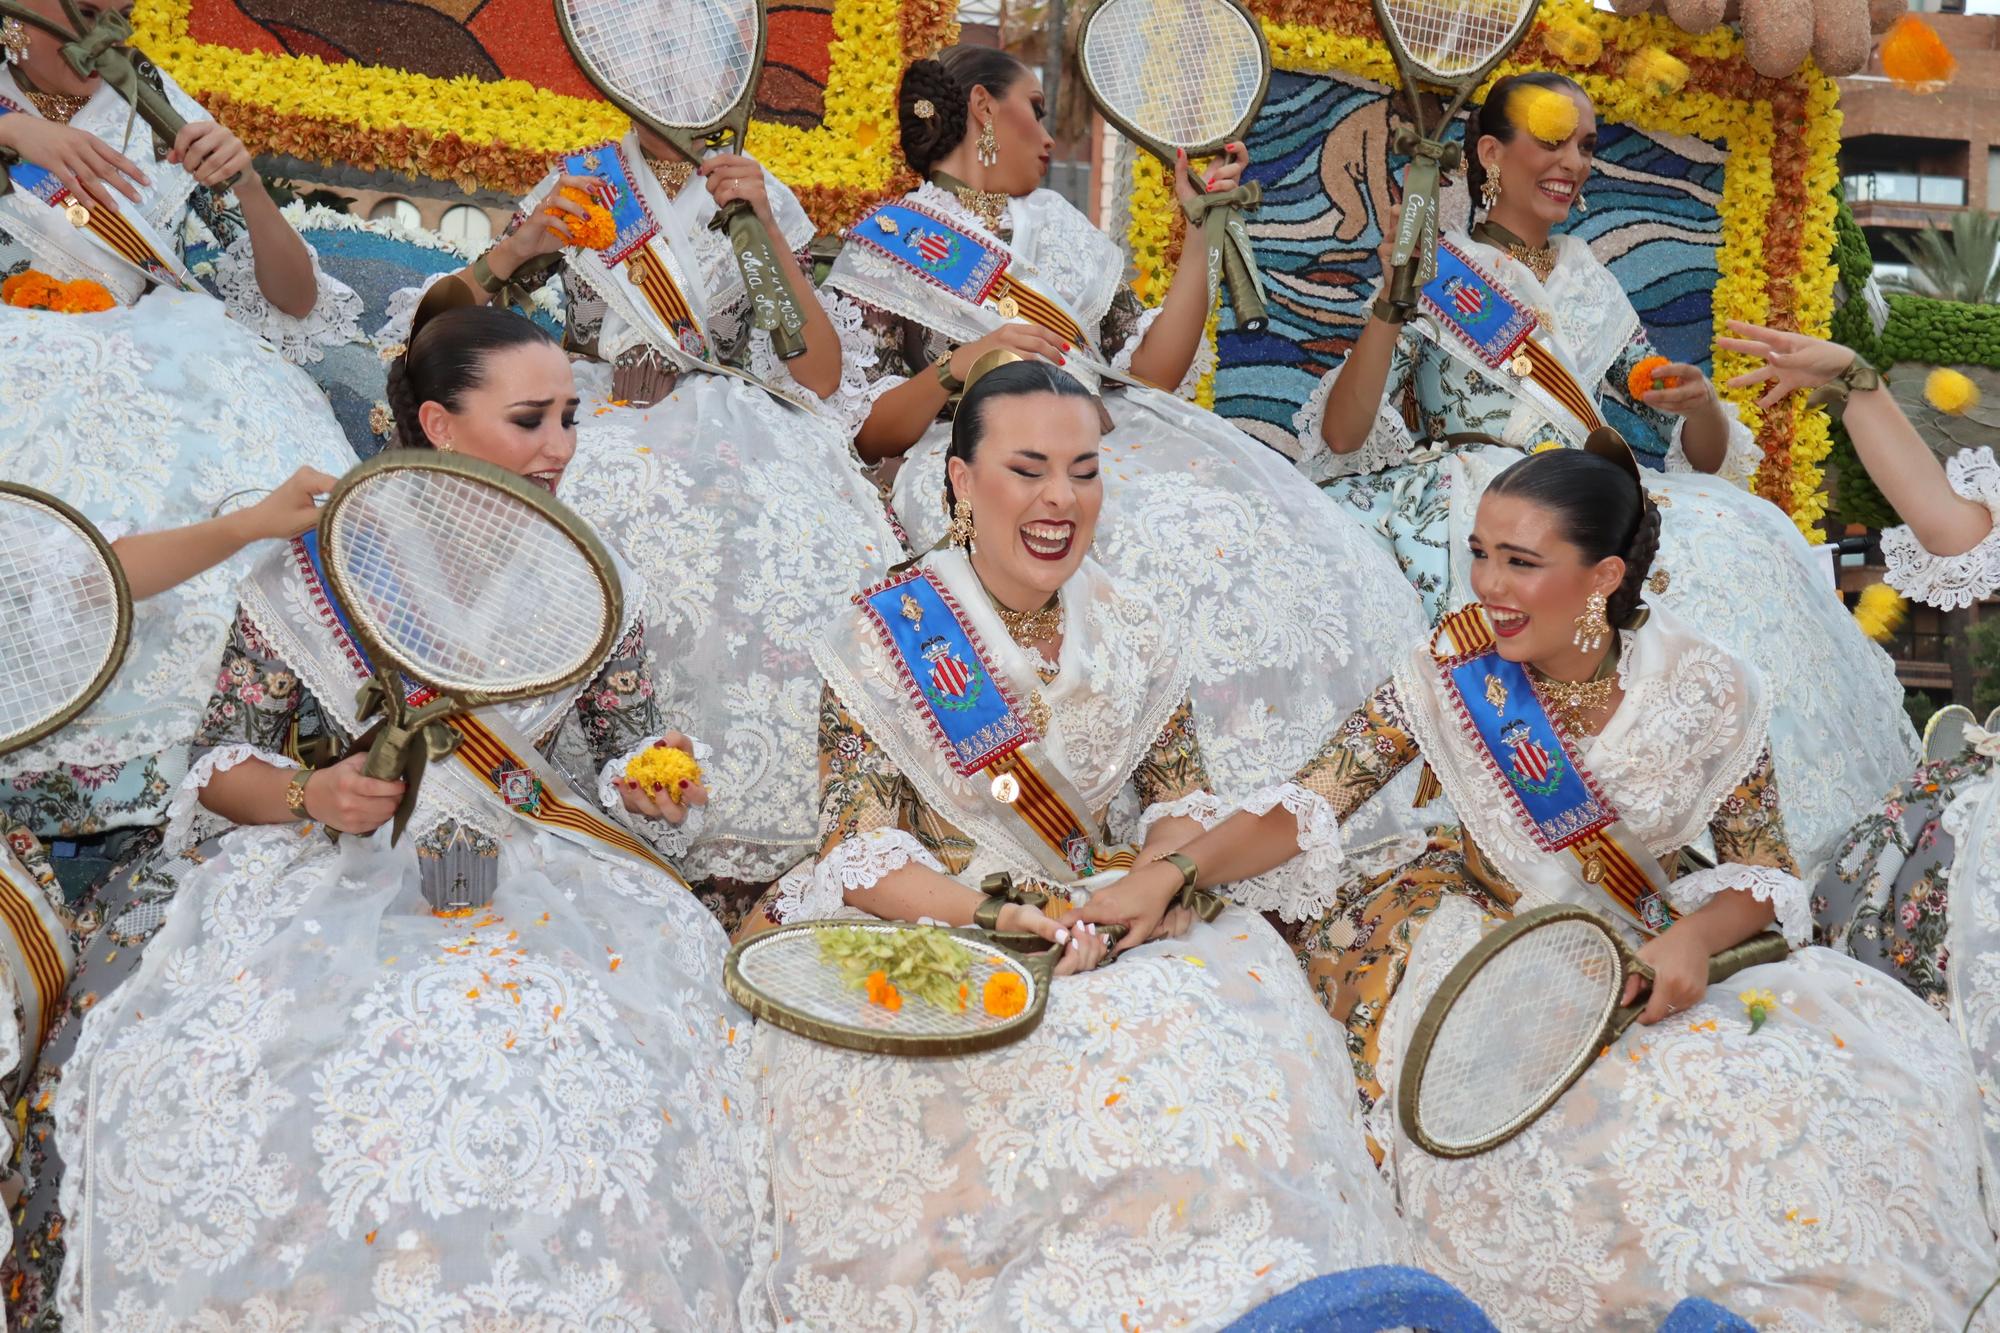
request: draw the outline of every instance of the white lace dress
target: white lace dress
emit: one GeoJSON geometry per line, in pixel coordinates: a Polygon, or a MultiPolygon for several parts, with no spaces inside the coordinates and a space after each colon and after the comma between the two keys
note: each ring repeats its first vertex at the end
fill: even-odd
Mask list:
{"type": "MultiPolygon", "coordinates": [[[[575,366],[583,401],[576,456],[565,475],[561,496],[644,574],[650,590],[646,610],[650,646],[663,664],[660,703],[669,726],[709,739],[715,751],[704,767],[711,798],[702,835],[678,861],[690,878],[768,883],[812,851],[816,816],[816,710],[819,682],[807,645],[819,625],[903,557],[902,544],[875,485],[863,474],[842,430],[829,419],[777,399],[741,378],[703,371],[591,296],[588,257],[555,276],[569,310],[569,341],[595,354],[575,366]],[[647,410],[613,405],[611,362],[649,347],[682,370],[670,396],[647,410]]],[[[643,199],[662,229],[662,245],[713,348],[803,403],[818,402],[787,375],[763,331],[743,328],[749,302],[727,237],[707,225],[717,212],[704,178],[696,176],[671,201],[641,161],[635,136],[620,146],[643,199]]],[[[766,186],[787,244],[802,252],[814,230],[789,189],[766,173],[766,186]]],[[[400,338],[415,300],[400,295],[386,339],[400,338]]]]}
{"type": "MultiPolygon", "coordinates": [[[[1753,438],[1732,416],[1727,456],[1718,475],[1690,471],[1680,444],[1680,420],[1629,399],[1624,378],[1653,348],[1619,282],[1577,237],[1557,237],[1558,265],[1545,284],[1512,257],[1457,232],[1449,239],[1544,320],[1539,339],[1599,401],[1614,399],[1655,427],[1667,450],[1646,482],[1662,509],[1661,541],[1648,595],[1756,666],[1770,684],[1774,708],[1771,738],[1795,850],[1810,873],[1825,863],[1846,827],[1906,772],[1916,756],[1916,738],[1902,707],[1902,690],[1888,656],[1860,632],[1795,526],[1782,510],[1743,489],[1761,462],[1753,438]]],[[[1331,370],[1296,417],[1304,469],[1402,565],[1434,620],[1471,599],[1467,539],[1483,489],[1498,472],[1544,443],[1578,448],[1584,439],[1576,419],[1533,397],[1509,373],[1478,373],[1411,324],[1398,346],[1375,427],[1359,451],[1334,456],[1319,433],[1328,395],[1341,370],[1331,370]],[[1445,436],[1470,432],[1496,437],[1505,444],[1445,443],[1445,436]]]]}
{"type": "MultiPolygon", "coordinates": [[[[1371,1123],[1411,1231],[1416,1264],[1453,1281],[1505,1329],[1658,1327],[1669,1308],[1685,1295],[1702,1295],[1766,1328],[1957,1328],[1999,1266],[1974,1073],[1962,1044],[1947,1024],[1900,984],[1830,949],[1804,947],[1812,924],[1765,751],[1769,706],[1750,668],[1684,624],[1662,613],[1626,636],[1620,671],[1625,697],[1579,758],[1645,851],[1664,858],[1712,831],[1720,865],[1673,880],[1665,895],[1679,913],[1698,909],[1720,891],[1743,889],[1774,905],[1777,926],[1795,947],[1788,960],[1746,970],[1652,1027],[1634,1027],[1528,1130],[1491,1153],[1457,1161],[1427,1156],[1396,1121],[1396,1091],[1412,1032],[1443,977],[1494,922],[1471,891],[1449,892],[1426,919],[1404,927],[1405,957],[1378,1026],[1380,1095],[1371,1123]],[[1739,995],[1767,989],[1776,1010],[1755,1033],[1739,995]]],[[[1314,966],[1378,972],[1390,961],[1350,938],[1386,916],[1429,874],[1472,881],[1455,840],[1474,844],[1502,878],[1512,912],[1561,901],[1599,911],[1638,946],[1646,933],[1604,892],[1583,883],[1569,854],[1540,852],[1495,784],[1507,785],[1497,765],[1470,736],[1427,648],[1418,648],[1377,696],[1372,713],[1329,741],[1322,758],[1258,808],[1282,804],[1299,814],[1302,876],[1324,876],[1343,854],[1334,828],[1338,813],[1394,767],[1422,758],[1466,818],[1454,833],[1454,870],[1434,851],[1328,920],[1346,955],[1316,958],[1314,966]]]]}
{"type": "MultiPolygon", "coordinates": [[[[890,1058],[835,1049],[760,1024],[757,1040],[776,1227],[759,1290],[780,1327],[853,1330],[1219,1328],[1264,1300],[1324,1272],[1399,1260],[1402,1226],[1364,1148],[1342,1072],[1342,1035],[1308,994],[1280,936],[1253,910],[1236,905],[1180,940],[1146,946],[1097,971],[1055,980],[1041,1026],[1019,1043],[968,1058],[890,1058]]],[[[859,615],[828,631],[822,752],[827,768],[822,857],[788,881],[783,916],[860,915],[842,901],[914,861],[974,886],[990,871],[1046,875],[1007,815],[949,776],[880,641],[859,615]]],[[[1141,814],[1126,836],[1168,816],[1215,818],[1175,644],[1146,605],[1087,565],[1065,590],[1065,636],[1055,674],[1041,676],[1051,716],[1037,765],[1055,765],[1089,804],[1092,837],[1105,839],[1104,811],[1123,793],[1141,814]]],[[[989,609],[961,595],[958,603],[1004,680],[1035,670],[989,609]]],[[[957,553],[930,559],[957,565],[948,587],[977,591],[957,553]]]]}
{"type": "MultiPolygon", "coordinates": [[[[750,1020],[724,996],[724,933],[676,877],[599,841],[515,814],[458,761],[431,764],[406,838],[330,838],[312,823],[244,827],[155,868],[173,893],[132,974],[90,1004],[52,1097],[62,1217],[22,1259],[25,1293],[77,1329],[733,1328],[756,1233],[759,1168],[751,1153],[750,1020]],[[433,915],[420,893],[417,846],[452,829],[497,844],[499,887],[491,908],[448,920],[433,915]],[[67,1249],[59,1280],[33,1271],[67,1249]]],[[[249,756],[286,766],[265,740],[284,713],[316,712],[336,739],[352,735],[353,667],[316,584],[292,548],[278,553],[246,585],[229,690],[216,697],[216,740],[247,715],[239,741],[208,751],[187,792],[249,756]]],[[[626,733],[658,729],[649,696],[616,680],[642,652],[640,627],[628,622],[608,671],[583,688],[490,711],[489,724],[526,739],[583,721],[597,760],[616,764],[626,733]]],[[[586,812],[593,802],[571,789],[562,798],[586,812]]]]}
{"type": "MultiPolygon", "coordinates": [[[[1092,554],[1117,578],[1147,591],[1185,642],[1194,674],[1194,699],[1216,791],[1231,800],[1296,769],[1421,629],[1420,609],[1388,559],[1345,516],[1332,515],[1286,460],[1183,396],[1105,383],[1104,405],[1113,424],[1104,439],[1105,506],[1092,554]]],[[[845,342],[847,378],[835,405],[857,432],[876,400],[999,318],[912,279],[850,242],[820,292],[845,342]]],[[[1002,237],[1016,256],[1008,271],[1066,306],[1106,362],[1125,370],[1153,319],[1122,280],[1126,263],[1114,243],[1060,196],[1045,190],[1011,200],[1002,237]]],[[[943,484],[949,422],[941,419],[904,455],[894,481],[893,505],[915,551],[927,550],[944,532],[943,484]]],[[[927,183],[906,198],[972,232],[991,235],[951,194],[927,183]]],[[[1401,792],[1369,812],[1387,833],[1397,827],[1409,799],[1401,792]]],[[[1073,357],[1069,369],[1095,391],[1098,381],[1073,357]]],[[[1195,365],[1180,390],[1189,393],[1203,366],[1195,365]]]]}
{"type": "MultiPolygon", "coordinates": [[[[257,288],[249,236],[230,200],[219,200],[182,169],[156,157],[144,126],[126,142],[130,106],[109,88],[100,90],[70,123],[123,150],[149,178],[138,205],[121,205],[174,265],[196,244],[222,247],[211,265],[188,275],[192,290],[153,287],[22,189],[0,202],[0,279],[30,268],[64,281],[91,278],[107,288],[119,305],[101,313],[70,315],[0,308],[0,478],[36,485],[75,505],[112,537],[193,523],[251,502],[305,464],[337,476],[356,460],[325,399],[300,365],[320,359],[322,348],[359,337],[360,300],[349,288],[321,273],[315,309],[297,320],[273,309],[257,288]],[[50,214],[61,226],[35,225],[50,214]]],[[[0,803],[14,819],[46,835],[78,835],[157,823],[187,766],[187,752],[229,631],[234,586],[256,557],[253,549],[135,607],[128,659],[102,698],[54,738],[0,762],[0,803]]],[[[0,112],[38,115],[0,65],[0,112]]],[[[169,81],[167,93],[189,120],[211,117],[169,81]]]]}

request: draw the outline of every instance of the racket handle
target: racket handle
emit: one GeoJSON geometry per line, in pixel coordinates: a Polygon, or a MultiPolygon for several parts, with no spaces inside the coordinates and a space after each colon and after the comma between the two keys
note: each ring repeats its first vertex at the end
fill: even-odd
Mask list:
{"type": "Polygon", "coordinates": [[[1780,961],[1789,955],[1790,947],[1781,935],[1772,931],[1765,931],[1710,957],[1708,979],[1710,985],[1718,984],[1739,972],[1751,967],[1780,961]]]}
{"type": "Polygon", "coordinates": [[[1222,248],[1222,270],[1238,328],[1248,332],[1259,332],[1268,324],[1267,309],[1248,262],[1235,244],[1226,242],[1222,248]]]}
{"type": "Polygon", "coordinates": [[[749,205],[738,199],[723,208],[711,225],[725,232],[730,238],[752,306],[755,326],[769,330],[774,350],[781,360],[795,359],[806,351],[804,335],[805,313],[778,262],[766,230],[749,205]]]}

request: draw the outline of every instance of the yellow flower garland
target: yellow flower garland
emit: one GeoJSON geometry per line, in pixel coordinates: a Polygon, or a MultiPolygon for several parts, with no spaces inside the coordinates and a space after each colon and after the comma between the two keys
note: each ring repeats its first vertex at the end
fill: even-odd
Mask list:
{"type": "MultiPolygon", "coordinates": [[[[1575,78],[1592,98],[1601,122],[1627,124],[1653,134],[1684,134],[1726,144],[1729,155],[1720,205],[1721,231],[1713,305],[1718,334],[1728,319],[1781,319],[1807,333],[1825,335],[1832,315],[1833,182],[1838,170],[1839,122],[1836,85],[1810,65],[1787,81],[1764,80],[1748,69],[1739,37],[1724,26],[1699,35],[1686,33],[1660,14],[1624,17],[1598,10],[1587,0],[1544,0],[1537,25],[1558,35],[1533,34],[1488,80],[1536,69],[1553,69],[1575,78]],[[1803,177],[1778,197],[1774,98],[1804,109],[1803,177]],[[1653,48],[1690,66],[1688,85],[1672,98],[1661,98],[1623,74],[1634,55],[1653,48]],[[1580,68],[1560,58],[1550,46],[1572,53],[1589,46],[1584,30],[1601,49],[1592,65],[1580,68]],[[1781,223],[1796,232],[1795,245],[1766,244],[1773,226],[1781,223]],[[1773,271],[1771,255],[1787,250],[1781,271],[1773,271]],[[1782,309],[1773,305],[1773,290],[1783,293],[1782,309]]],[[[1253,0],[1278,69],[1309,75],[1345,74],[1400,88],[1394,61],[1366,9],[1344,0],[1253,0]],[[1323,16],[1319,24],[1293,21],[1304,10],[1323,16]]],[[[1787,508],[1803,531],[1815,540],[1825,508],[1820,465],[1830,447],[1825,414],[1792,401],[1765,412],[1755,406],[1755,392],[1720,389],[1767,450],[1767,468],[1758,490],[1787,508]]],[[[1159,164],[1142,157],[1133,175],[1128,243],[1137,273],[1135,288],[1150,305],[1164,297],[1176,210],[1159,164]]],[[[1749,368],[1740,357],[1717,351],[1716,382],[1749,368]]]]}

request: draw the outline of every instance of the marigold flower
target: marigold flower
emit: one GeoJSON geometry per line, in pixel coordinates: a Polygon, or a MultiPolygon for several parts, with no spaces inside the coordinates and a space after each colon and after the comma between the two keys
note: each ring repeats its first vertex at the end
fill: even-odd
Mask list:
{"type": "Polygon", "coordinates": [[[1574,100],[1563,93],[1547,88],[1528,85],[1518,88],[1508,100],[1507,112],[1510,122],[1518,129],[1547,144],[1562,144],[1575,132],[1579,119],[1579,110],[1574,100]]]}
{"type": "Polygon", "coordinates": [[[1644,359],[1634,366],[1628,376],[1627,386],[1628,392],[1635,400],[1642,399],[1643,395],[1657,388],[1677,388],[1680,382],[1679,377],[1658,375],[1661,370],[1672,363],[1667,357],[1655,355],[1644,359]]]}
{"type": "Polygon", "coordinates": [[[994,1017],[1008,1018],[1019,1014],[1025,1007],[1027,997],[1025,983],[1011,971],[1001,971],[989,978],[983,989],[982,1002],[986,1012],[994,1017]]]}
{"type": "Polygon", "coordinates": [[[1777,996],[1769,989],[1752,989],[1739,992],[1739,1000],[1744,1006],[1750,1022],[1750,1032],[1755,1033],[1778,1008],[1777,996]]]}
{"type": "Polygon", "coordinates": [[[1938,411],[1953,415],[1963,414],[1979,404],[1980,395],[1977,385],[1963,373],[1947,367],[1939,367],[1932,370],[1926,378],[1924,393],[1927,402],[1938,411]]]}
{"type": "Polygon", "coordinates": [[[63,286],[44,273],[31,269],[0,282],[0,301],[15,308],[32,309],[48,309],[63,286]]]}
{"type": "Polygon", "coordinates": [[[696,759],[678,747],[658,743],[648,747],[632,758],[625,767],[624,776],[651,793],[665,792],[677,800],[689,785],[701,782],[702,771],[696,759]]]}
{"type": "Polygon", "coordinates": [[[893,1012],[899,1011],[902,1005],[901,994],[895,986],[889,982],[884,971],[877,970],[869,974],[866,979],[866,989],[869,1002],[893,1012]]]}
{"type": "Polygon", "coordinates": [[[616,240],[616,225],[609,211],[594,197],[579,188],[564,186],[560,192],[561,197],[584,207],[586,214],[581,220],[571,215],[565,217],[564,224],[579,246],[593,250],[607,249],[616,240]]]}
{"type": "Polygon", "coordinates": [[[1884,73],[1899,87],[1912,93],[1927,94],[1939,91],[1949,83],[1955,74],[1957,62],[1935,30],[1916,14],[1905,14],[1894,23],[1881,41],[1880,54],[1884,73]]]}
{"type": "Polygon", "coordinates": [[[91,279],[79,279],[60,284],[49,303],[49,308],[61,313],[94,313],[112,309],[117,304],[106,288],[91,279]]]}

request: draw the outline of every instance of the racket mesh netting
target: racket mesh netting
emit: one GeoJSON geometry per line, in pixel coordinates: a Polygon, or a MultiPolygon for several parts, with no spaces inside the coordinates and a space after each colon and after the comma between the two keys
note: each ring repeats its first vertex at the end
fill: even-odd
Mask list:
{"type": "Polygon", "coordinates": [[[563,530],[525,503],[490,485],[451,473],[411,468],[379,473],[359,483],[339,501],[326,554],[329,572],[348,614],[367,628],[402,665],[425,683],[445,691],[540,692],[569,677],[601,645],[610,611],[609,599],[594,564],[563,530]]]}
{"type": "Polygon", "coordinates": [[[1506,46],[1533,14],[1535,0],[1381,0],[1381,9],[1411,61],[1429,76],[1448,82],[1478,70],[1506,46]]]}
{"type": "Polygon", "coordinates": [[[0,495],[0,747],[41,725],[81,698],[105,669],[117,640],[120,618],[116,582],[94,542],[60,513],[19,495],[0,495]]]}
{"type": "Polygon", "coordinates": [[[1606,1024],[1616,1006],[1624,974],[1616,944],[1601,926],[1569,918],[1529,931],[1493,955],[1456,998],[1437,1031],[1417,1089],[1417,1116],[1424,1134],[1442,1147],[1475,1148],[1510,1130],[1539,1109],[1551,1093],[1563,1087],[1581,1064],[1595,1057],[1606,1024]]]}
{"type": "Polygon", "coordinates": [[[611,89],[665,125],[692,131],[708,130],[739,102],[752,75],[759,19],[755,0],[558,0],[568,17],[577,54],[611,89]]]}
{"type": "Polygon", "coordinates": [[[1215,0],[1112,0],[1094,13],[1084,35],[1081,55],[1090,84],[1104,104],[1142,133],[1173,149],[1213,145],[1235,133],[1252,108],[1262,83],[1263,55],[1257,35],[1242,12],[1215,0]]]}
{"type": "MultiPolygon", "coordinates": [[[[848,983],[840,966],[823,958],[815,930],[804,930],[768,936],[745,945],[736,962],[741,977],[754,989],[787,1008],[818,1020],[874,1032],[889,1037],[965,1036],[997,1029],[1018,1021],[1020,1014],[1004,1018],[987,1013],[983,1003],[984,987],[993,976],[1004,971],[1018,976],[1026,989],[1022,1014],[1034,1009],[1038,980],[1022,963],[1000,949],[967,939],[958,939],[974,959],[966,976],[967,1002],[963,1012],[947,1011],[918,996],[904,994],[900,1009],[892,1011],[869,1001],[865,988],[848,983]]],[[[840,928],[879,931],[908,930],[891,924],[841,921],[832,924],[840,928]]]]}

